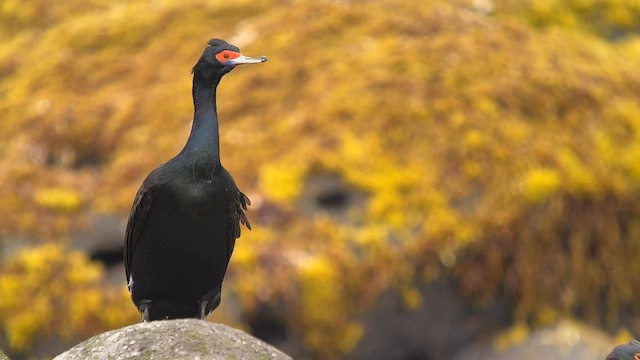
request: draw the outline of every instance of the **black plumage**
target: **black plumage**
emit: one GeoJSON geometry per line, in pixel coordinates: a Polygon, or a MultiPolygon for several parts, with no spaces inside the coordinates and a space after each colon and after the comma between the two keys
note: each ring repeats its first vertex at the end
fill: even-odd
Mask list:
{"type": "Polygon", "coordinates": [[[266,61],[265,57],[251,58],[243,56],[238,48],[222,40],[214,39],[208,42],[208,46],[193,69],[193,96],[195,112],[191,133],[183,150],[175,157],[152,171],[143,182],[135,197],[127,226],[124,252],[126,276],[133,301],[143,315],[145,321],[180,318],[203,318],[220,304],[221,287],[236,240],[240,235],[242,223],[250,229],[250,225],[244,213],[250,203],[248,198],[238,189],[231,175],[220,164],[218,124],[216,105],[216,89],[222,77],[239,64],[258,63],[266,61]]]}

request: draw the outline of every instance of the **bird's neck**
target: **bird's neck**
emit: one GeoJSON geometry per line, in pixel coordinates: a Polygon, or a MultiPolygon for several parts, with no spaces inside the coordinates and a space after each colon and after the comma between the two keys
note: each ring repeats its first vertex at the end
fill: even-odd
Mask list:
{"type": "Polygon", "coordinates": [[[185,155],[197,161],[214,166],[220,163],[219,140],[219,127],[216,104],[216,90],[220,79],[208,77],[203,77],[196,73],[193,82],[193,96],[195,112],[191,132],[186,145],[182,152],[185,155]]]}

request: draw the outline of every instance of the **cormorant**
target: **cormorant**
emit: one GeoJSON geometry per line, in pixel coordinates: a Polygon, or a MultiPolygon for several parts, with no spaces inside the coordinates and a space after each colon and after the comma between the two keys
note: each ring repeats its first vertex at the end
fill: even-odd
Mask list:
{"type": "Polygon", "coordinates": [[[613,351],[607,356],[606,360],[640,360],[640,342],[636,340],[631,340],[628,344],[620,345],[613,349],[613,351]]]}
{"type": "Polygon", "coordinates": [[[239,65],[265,62],[267,57],[245,57],[238,48],[220,39],[212,39],[193,69],[193,97],[195,113],[190,135],[186,144],[180,153],[151,172],[143,182],[135,197],[127,226],[124,253],[126,278],[133,302],[143,315],[143,321],[182,318],[204,318],[221,302],[221,287],[235,243],[241,232],[240,223],[251,229],[244,212],[251,202],[237,187],[231,175],[220,164],[218,121],[216,107],[216,89],[222,77],[239,65]]]}

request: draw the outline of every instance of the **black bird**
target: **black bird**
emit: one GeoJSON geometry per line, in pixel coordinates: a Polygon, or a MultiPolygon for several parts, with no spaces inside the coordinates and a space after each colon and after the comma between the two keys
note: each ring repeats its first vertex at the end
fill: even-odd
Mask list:
{"type": "Polygon", "coordinates": [[[640,342],[636,340],[632,340],[627,344],[620,345],[613,349],[613,351],[607,356],[606,360],[640,360],[640,342]]]}
{"type": "Polygon", "coordinates": [[[239,65],[265,62],[267,57],[244,57],[238,48],[220,39],[211,39],[193,70],[193,96],[195,112],[191,133],[185,146],[177,156],[152,171],[143,182],[135,197],[127,226],[124,253],[126,277],[133,302],[143,315],[143,321],[182,318],[204,318],[221,302],[221,287],[236,240],[241,235],[240,224],[251,227],[244,213],[250,201],[237,187],[231,175],[221,166],[219,150],[219,129],[216,106],[216,89],[222,77],[239,65]]]}

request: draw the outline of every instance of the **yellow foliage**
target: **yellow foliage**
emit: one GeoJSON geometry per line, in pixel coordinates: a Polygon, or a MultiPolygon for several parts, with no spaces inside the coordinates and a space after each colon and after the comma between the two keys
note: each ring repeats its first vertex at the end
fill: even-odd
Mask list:
{"type": "Polygon", "coordinates": [[[507,330],[495,338],[493,343],[494,347],[500,351],[505,350],[509,348],[520,344],[524,342],[528,337],[530,333],[529,327],[526,323],[518,322],[512,326],[507,330]]]}
{"type": "Polygon", "coordinates": [[[39,189],[34,192],[34,198],[37,204],[43,207],[54,210],[70,212],[78,210],[81,204],[81,200],[78,194],[72,190],[57,188],[49,188],[45,189],[39,189]]]}
{"type": "Polygon", "coordinates": [[[251,265],[256,263],[256,258],[255,249],[244,242],[238,242],[234,249],[233,256],[234,262],[239,264],[242,266],[251,265]]]}
{"type": "Polygon", "coordinates": [[[564,149],[558,152],[558,166],[565,171],[567,186],[576,197],[578,197],[597,194],[598,189],[597,180],[594,176],[594,173],[585,167],[584,163],[581,161],[570,151],[564,149]]]}
{"type": "Polygon", "coordinates": [[[623,328],[617,331],[614,337],[614,343],[621,344],[627,343],[632,340],[634,339],[634,335],[627,330],[629,329],[623,328]]]}
{"type": "Polygon", "coordinates": [[[5,326],[9,329],[6,333],[10,347],[16,350],[27,350],[29,346],[40,330],[43,327],[44,319],[40,317],[48,315],[44,314],[39,311],[33,311],[31,312],[24,312],[13,316],[5,322],[5,326]]]}
{"type": "Polygon", "coordinates": [[[338,353],[347,354],[356,346],[364,331],[362,325],[344,318],[336,318],[336,313],[342,313],[345,308],[345,299],[338,276],[336,265],[331,259],[324,257],[312,257],[302,262],[299,274],[302,288],[301,299],[303,326],[305,325],[304,340],[307,345],[317,350],[324,357],[335,357],[338,353]],[[330,345],[334,344],[335,348],[330,345]]]}
{"type": "Polygon", "coordinates": [[[525,176],[522,182],[522,188],[523,196],[529,201],[534,203],[543,201],[554,195],[559,189],[561,182],[559,175],[554,170],[542,168],[537,168],[529,171],[525,176]]]}
{"type": "Polygon", "coordinates": [[[354,242],[364,247],[370,248],[375,247],[382,248],[382,249],[386,248],[386,240],[389,234],[388,229],[384,226],[378,225],[380,226],[371,226],[360,229],[354,234],[354,242]]]}
{"type": "Polygon", "coordinates": [[[537,26],[554,26],[592,32],[609,38],[618,38],[637,31],[640,26],[637,20],[640,13],[640,5],[637,1],[619,0],[551,0],[529,1],[519,1],[497,0],[498,13],[518,14],[521,18],[527,19],[537,26]]]}
{"type": "Polygon", "coordinates": [[[261,170],[261,187],[266,195],[277,201],[292,201],[298,197],[303,187],[304,176],[306,175],[304,164],[294,162],[285,164],[265,164],[261,170]]]}
{"type": "Polygon", "coordinates": [[[337,304],[340,300],[340,289],[335,287],[338,282],[338,276],[335,266],[329,259],[316,257],[308,260],[300,270],[301,284],[303,286],[302,299],[303,310],[307,321],[314,322],[329,323],[333,321],[330,308],[327,304],[337,304]]]}
{"type": "Polygon", "coordinates": [[[557,323],[561,318],[561,314],[557,311],[559,310],[549,307],[545,308],[541,308],[536,314],[534,325],[539,327],[550,326],[557,323]]]}
{"type": "Polygon", "coordinates": [[[340,350],[343,354],[349,354],[357,344],[364,332],[363,326],[357,323],[353,322],[348,324],[341,334],[338,340],[338,346],[340,350]]]}
{"type": "Polygon", "coordinates": [[[134,311],[126,311],[130,306],[128,296],[116,298],[111,294],[122,290],[105,288],[101,281],[103,274],[100,266],[91,262],[80,252],[67,252],[66,247],[51,243],[21,251],[10,261],[3,265],[0,274],[0,322],[0,331],[6,335],[11,348],[16,351],[26,351],[37,336],[56,334],[68,337],[85,333],[90,334],[129,323],[137,316],[134,311]],[[116,321],[103,320],[103,318],[114,317],[112,313],[119,314],[116,321]]]}
{"type": "Polygon", "coordinates": [[[410,310],[415,310],[419,308],[422,304],[423,300],[419,290],[414,287],[410,287],[402,291],[402,296],[405,306],[410,310]]]}

